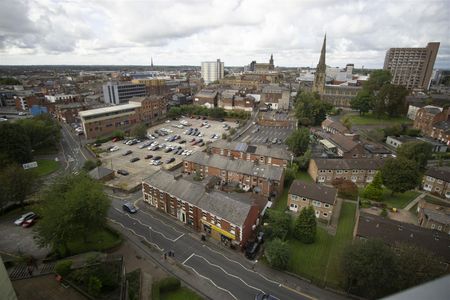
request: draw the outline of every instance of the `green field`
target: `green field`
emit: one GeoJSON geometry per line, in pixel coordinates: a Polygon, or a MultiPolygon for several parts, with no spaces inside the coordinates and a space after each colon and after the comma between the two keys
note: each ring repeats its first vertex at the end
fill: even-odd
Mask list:
{"type": "Polygon", "coordinates": [[[341,286],[340,278],[342,278],[341,271],[341,261],[343,250],[352,240],[352,235],[355,222],[355,217],[356,205],[352,203],[344,202],[342,206],[336,236],[329,235],[323,228],[317,227],[317,241],[313,244],[303,244],[292,238],[287,241],[291,251],[291,260],[287,270],[307,278],[320,285],[326,284],[335,287],[341,286]]]}
{"type": "Polygon", "coordinates": [[[33,169],[30,169],[34,172],[40,177],[48,175],[54,172],[60,168],[60,163],[53,160],[49,160],[43,159],[41,160],[36,160],[38,164],[38,167],[33,169]]]}
{"type": "Polygon", "coordinates": [[[163,300],[201,300],[202,298],[195,293],[189,289],[185,287],[181,287],[177,289],[178,290],[162,293],[161,292],[160,299],[163,300]]]}
{"type": "Polygon", "coordinates": [[[82,236],[80,236],[75,240],[68,242],[67,245],[69,249],[70,255],[73,255],[83,253],[90,251],[103,251],[114,247],[120,244],[123,241],[119,235],[108,228],[104,228],[97,231],[89,232],[87,236],[87,241],[84,241],[82,236]]]}
{"type": "Polygon", "coordinates": [[[370,114],[367,114],[363,116],[357,115],[350,115],[344,116],[341,120],[342,123],[342,119],[348,117],[350,120],[352,125],[384,125],[389,126],[401,124],[411,124],[412,122],[411,120],[405,117],[387,118],[379,118],[374,116],[370,114]]]}

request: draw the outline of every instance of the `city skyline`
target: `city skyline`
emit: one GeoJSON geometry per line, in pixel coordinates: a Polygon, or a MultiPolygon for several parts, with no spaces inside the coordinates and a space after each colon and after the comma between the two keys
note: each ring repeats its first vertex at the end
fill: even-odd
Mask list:
{"type": "Polygon", "coordinates": [[[442,0],[428,1],[378,1],[374,4],[367,1],[350,1],[343,3],[332,1],[284,1],[276,4],[269,1],[202,1],[172,1],[169,7],[165,1],[101,1],[89,2],[45,0],[41,1],[7,1],[0,3],[0,65],[149,65],[152,57],[154,65],[200,65],[202,61],[210,61],[219,58],[228,66],[244,66],[252,61],[267,62],[272,52],[276,66],[297,67],[315,67],[319,58],[323,35],[327,32],[327,65],[343,67],[348,63],[353,63],[356,68],[382,68],[386,52],[389,48],[406,47],[423,47],[429,42],[441,42],[435,68],[450,68],[450,48],[448,41],[450,7],[442,0]]]}

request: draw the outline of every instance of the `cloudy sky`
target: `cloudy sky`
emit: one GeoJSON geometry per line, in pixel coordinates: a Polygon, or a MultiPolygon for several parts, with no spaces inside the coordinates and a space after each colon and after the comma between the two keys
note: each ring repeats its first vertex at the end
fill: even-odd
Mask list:
{"type": "Polygon", "coordinates": [[[268,61],[270,54],[274,54],[275,64],[279,66],[313,66],[317,64],[324,33],[327,32],[327,65],[344,67],[348,63],[354,63],[356,67],[376,68],[382,67],[386,50],[391,47],[423,47],[430,41],[441,41],[436,67],[450,69],[450,5],[448,0],[365,0],[358,1],[330,0],[145,0],[0,0],[0,64],[129,64],[142,65],[149,64],[152,56],[156,65],[200,65],[200,61],[221,59],[229,66],[242,66],[253,60],[260,62],[268,61]]]}

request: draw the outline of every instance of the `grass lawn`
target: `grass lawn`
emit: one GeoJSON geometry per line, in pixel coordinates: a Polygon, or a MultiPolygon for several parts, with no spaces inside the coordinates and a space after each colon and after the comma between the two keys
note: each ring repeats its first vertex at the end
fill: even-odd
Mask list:
{"type": "Polygon", "coordinates": [[[118,234],[107,228],[104,228],[97,231],[89,232],[87,238],[87,242],[84,241],[82,236],[81,236],[75,240],[68,242],[68,246],[70,255],[73,255],[90,251],[103,251],[114,247],[120,244],[122,241],[121,237],[118,234]]]}
{"type": "Polygon", "coordinates": [[[38,166],[37,168],[31,169],[32,170],[40,177],[48,175],[52,173],[60,168],[60,163],[53,160],[47,160],[43,159],[41,160],[37,160],[38,166]]]}
{"type": "Polygon", "coordinates": [[[326,281],[329,286],[338,287],[340,284],[339,278],[342,277],[340,268],[343,249],[351,242],[355,218],[356,204],[343,202],[342,208],[336,235],[334,237],[330,235],[323,229],[319,227],[317,229],[317,238],[315,243],[307,245],[303,244],[292,238],[287,241],[291,251],[291,259],[288,271],[292,272],[304,277],[311,279],[314,283],[322,285],[326,281]]]}
{"type": "MultiPolygon", "coordinates": [[[[288,193],[290,186],[291,183],[287,183],[284,187],[283,193],[278,197],[272,209],[282,211],[286,209],[287,205],[287,199],[288,193]]],[[[298,172],[296,175],[296,179],[301,180],[307,182],[313,182],[312,178],[310,176],[307,172],[298,172]]]]}
{"type": "Polygon", "coordinates": [[[167,292],[163,293],[161,293],[160,298],[162,300],[188,300],[186,299],[193,300],[201,300],[202,298],[194,292],[189,289],[185,287],[180,287],[180,288],[174,291],[167,292]]]}
{"type": "MultiPolygon", "coordinates": [[[[404,193],[396,193],[393,195],[391,194],[391,190],[384,188],[383,190],[383,194],[382,199],[380,202],[388,205],[388,207],[393,207],[401,209],[403,208],[409,203],[421,194],[419,192],[412,190],[408,191],[404,193]]],[[[361,198],[362,199],[369,200],[362,197],[361,194],[363,190],[361,187],[359,190],[359,194],[361,198]]]]}
{"type": "MultiPolygon", "coordinates": [[[[378,118],[370,114],[367,114],[363,116],[357,115],[350,115],[348,116],[353,126],[354,125],[384,125],[389,126],[406,123],[408,124],[412,123],[412,121],[405,117],[387,118],[378,118]]],[[[347,117],[346,115],[344,118],[347,117]]]]}

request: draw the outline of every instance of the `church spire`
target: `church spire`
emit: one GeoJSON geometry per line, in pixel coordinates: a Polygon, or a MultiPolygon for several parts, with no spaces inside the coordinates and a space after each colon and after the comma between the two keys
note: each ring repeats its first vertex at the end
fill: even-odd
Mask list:
{"type": "Polygon", "coordinates": [[[153,59],[151,56],[151,69],[152,71],[154,66],[153,63],[153,59]]]}
{"type": "Polygon", "coordinates": [[[271,54],[269,62],[269,69],[272,70],[274,69],[274,65],[273,54],[271,54]]]}
{"type": "Polygon", "coordinates": [[[312,91],[315,92],[319,93],[320,95],[324,94],[326,77],[326,58],[325,60],[326,54],[326,34],[325,34],[323,43],[320,56],[319,61],[316,68],[312,91]]]}

